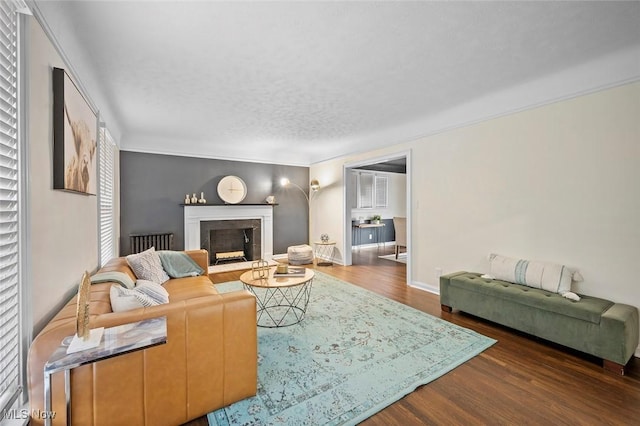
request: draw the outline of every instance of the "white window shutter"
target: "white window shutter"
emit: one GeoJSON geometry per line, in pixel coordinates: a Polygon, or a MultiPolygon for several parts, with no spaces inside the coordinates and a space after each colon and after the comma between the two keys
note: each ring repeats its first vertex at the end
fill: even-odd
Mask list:
{"type": "Polygon", "coordinates": [[[99,158],[98,162],[99,172],[99,236],[100,262],[101,266],[107,263],[111,258],[116,257],[115,207],[115,195],[114,191],[116,146],[107,129],[102,125],[99,134],[99,158]]]}
{"type": "Polygon", "coordinates": [[[376,175],[375,178],[375,206],[378,208],[386,208],[388,205],[388,177],[384,176],[380,176],[376,175]]]}
{"type": "Polygon", "coordinates": [[[373,208],[374,202],[374,175],[371,173],[360,173],[358,181],[358,207],[362,209],[373,208]]]}
{"type": "Polygon", "coordinates": [[[0,186],[0,409],[4,410],[12,403],[22,390],[22,375],[23,367],[21,345],[22,330],[21,325],[20,250],[20,197],[18,127],[18,18],[14,3],[0,1],[0,186]]]}

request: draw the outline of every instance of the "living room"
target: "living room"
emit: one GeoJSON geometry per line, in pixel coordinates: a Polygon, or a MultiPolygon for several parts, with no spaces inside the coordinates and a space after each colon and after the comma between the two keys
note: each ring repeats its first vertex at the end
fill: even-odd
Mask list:
{"type": "MultiPolygon", "coordinates": [[[[268,196],[275,196],[273,255],[285,255],[289,246],[317,241],[323,233],[335,241],[334,268],[349,268],[351,220],[345,194],[347,170],[363,165],[406,156],[408,262],[402,271],[406,296],[420,301],[415,304],[438,308],[439,276],[459,271],[489,272],[489,253],[560,263],[579,270],[584,280],[574,284],[572,291],[640,307],[640,293],[633,279],[635,259],[640,255],[640,195],[637,188],[640,172],[636,164],[640,154],[640,64],[639,3],[596,2],[552,7],[556,17],[543,28],[569,40],[557,47],[546,36],[535,53],[554,63],[542,64],[507,85],[480,88],[469,97],[454,85],[447,86],[456,100],[433,112],[398,117],[383,129],[355,113],[353,126],[369,123],[360,133],[349,133],[340,117],[321,116],[327,109],[312,108],[295,123],[325,123],[327,140],[305,141],[305,128],[275,143],[277,132],[270,127],[236,136],[237,129],[259,120],[264,105],[234,105],[232,97],[219,97],[249,118],[231,123],[217,135],[221,146],[165,131],[162,121],[149,122],[144,110],[158,100],[141,99],[137,110],[123,107],[110,95],[123,86],[145,86],[145,80],[111,80],[102,56],[83,44],[83,31],[91,31],[91,21],[73,22],[91,7],[81,6],[72,14],[74,2],[28,2],[35,16],[25,17],[23,53],[26,66],[26,146],[26,241],[23,277],[28,305],[25,323],[32,340],[76,292],[83,271],[96,272],[101,265],[97,198],[52,189],[53,162],[52,67],[65,69],[98,111],[118,146],[114,187],[117,255],[129,255],[129,233],[164,230],[174,233],[174,249],[184,249],[183,206],[185,195],[202,194],[211,202],[219,202],[215,187],[222,176],[238,175],[248,184],[246,203],[262,204],[268,196]],[[298,189],[278,184],[285,176],[309,194],[309,181],[317,179],[321,187],[308,202],[298,189]],[[581,18],[587,23],[571,26],[565,33],[557,28],[581,18]],[[573,48],[584,56],[568,57],[573,48]],[[304,121],[319,113],[318,120],[304,121]]],[[[539,375],[551,375],[569,363],[585,375],[570,384],[576,393],[592,379],[600,384],[617,381],[616,389],[632,402],[640,400],[637,348],[628,377],[609,376],[596,365],[557,348],[539,347],[517,334],[510,339],[508,330],[493,329],[476,318],[454,315],[450,321],[478,327],[479,332],[495,333],[508,342],[503,349],[516,364],[521,344],[527,354],[538,350],[548,358],[563,360],[539,375]]],[[[366,10],[368,3],[335,2],[334,8],[314,2],[308,6],[262,3],[260,13],[275,8],[291,21],[312,22],[330,33],[331,21],[342,12],[351,18],[366,10]]],[[[389,78],[397,85],[413,60],[421,66],[420,43],[407,50],[405,64],[387,68],[389,78]]],[[[350,81],[363,80],[373,98],[381,104],[393,90],[356,72],[350,81]]],[[[409,103],[420,104],[431,97],[416,78],[403,89],[409,103]]],[[[150,54],[135,64],[150,80],[167,58],[150,54]]],[[[104,45],[106,57],[126,69],[118,51],[128,42],[113,35],[117,43],[104,45]]],[[[616,409],[630,420],[638,409],[608,401],[601,406],[602,419],[616,409]]],[[[384,21],[377,10],[368,24],[349,21],[343,25],[364,31],[384,21]]],[[[231,3],[221,3],[220,16],[250,11],[258,5],[245,3],[236,11],[231,3]]],[[[485,70],[477,57],[467,64],[454,61],[446,66],[485,70]]],[[[337,61],[315,67],[334,76],[342,65],[337,61]]],[[[419,27],[407,14],[421,10],[417,3],[398,14],[419,27]]],[[[274,92],[296,98],[274,77],[274,92]]],[[[410,417],[395,421],[406,424],[421,421],[418,408],[410,417]]],[[[128,26],[133,35],[136,22],[133,14],[120,17],[128,26]]],[[[448,70],[444,65],[433,78],[441,85],[448,70]]],[[[549,11],[529,5],[531,16],[544,16],[549,11]]],[[[194,72],[202,63],[185,64],[185,72],[194,72]]],[[[532,23],[523,40],[539,31],[532,23]]],[[[491,10],[507,20],[510,10],[491,10]]],[[[228,40],[215,41],[229,54],[228,40]]],[[[211,93],[226,93],[220,81],[211,93]]],[[[566,407],[567,417],[584,407],[566,407]]],[[[176,108],[164,105],[169,114],[182,115],[176,108]]],[[[274,122],[292,116],[287,108],[274,122]]],[[[439,399],[433,390],[424,390],[430,399],[439,399]]],[[[100,12],[112,5],[105,2],[96,6],[100,12]]],[[[210,121],[225,119],[205,112],[210,121]]],[[[394,420],[384,415],[371,423],[394,420]]],[[[526,61],[526,51],[512,61],[526,61]]],[[[366,99],[349,105],[365,107],[366,99]]],[[[153,1],[135,7],[153,8],[153,1]]],[[[465,383],[464,377],[456,376],[455,384],[465,383]]],[[[385,110],[401,108],[390,102],[385,110]]],[[[249,40],[257,44],[258,31],[249,40]]],[[[292,69],[300,65],[290,57],[292,69]]],[[[486,389],[472,383],[470,389],[486,389]]]]}

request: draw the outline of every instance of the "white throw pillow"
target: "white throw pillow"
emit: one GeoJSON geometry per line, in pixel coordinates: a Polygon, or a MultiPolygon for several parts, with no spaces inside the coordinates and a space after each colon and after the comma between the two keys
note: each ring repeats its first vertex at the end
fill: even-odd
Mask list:
{"type": "Polygon", "coordinates": [[[146,280],[161,284],[170,279],[170,278],[164,270],[159,257],[153,246],[151,248],[140,253],[126,256],[127,262],[138,279],[146,280]]]}
{"type": "Polygon", "coordinates": [[[135,290],[144,294],[145,294],[159,304],[169,303],[169,294],[167,290],[161,285],[151,281],[145,280],[137,280],[136,283],[135,290]]]}
{"type": "Polygon", "coordinates": [[[490,275],[497,279],[541,289],[551,292],[563,295],[571,291],[571,286],[574,275],[577,282],[580,274],[563,265],[556,264],[545,262],[511,258],[495,254],[490,254],[490,275]]]}
{"type": "Polygon", "coordinates": [[[112,311],[115,312],[121,312],[144,307],[155,306],[161,304],[143,292],[135,289],[128,289],[118,285],[112,285],[110,289],[110,296],[112,311]]]}

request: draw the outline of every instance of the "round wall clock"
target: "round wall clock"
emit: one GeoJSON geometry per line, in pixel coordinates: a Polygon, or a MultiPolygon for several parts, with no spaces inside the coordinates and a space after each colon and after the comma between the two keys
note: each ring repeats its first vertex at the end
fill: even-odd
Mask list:
{"type": "Polygon", "coordinates": [[[218,184],[217,189],[218,195],[225,203],[234,204],[240,203],[246,197],[247,189],[245,182],[239,177],[230,175],[222,178],[218,184]]]}

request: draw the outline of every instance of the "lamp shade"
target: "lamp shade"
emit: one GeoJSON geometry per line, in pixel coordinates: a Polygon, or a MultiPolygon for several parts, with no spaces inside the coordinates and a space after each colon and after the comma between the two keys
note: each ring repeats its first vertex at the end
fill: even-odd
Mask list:
{"type": "Polygon", "coordinates": [[[316,179],[312,179],[310,183],[310,187],[313,191],[317,191],[320,189],[320,185],[318,180],[316,179]]]}

